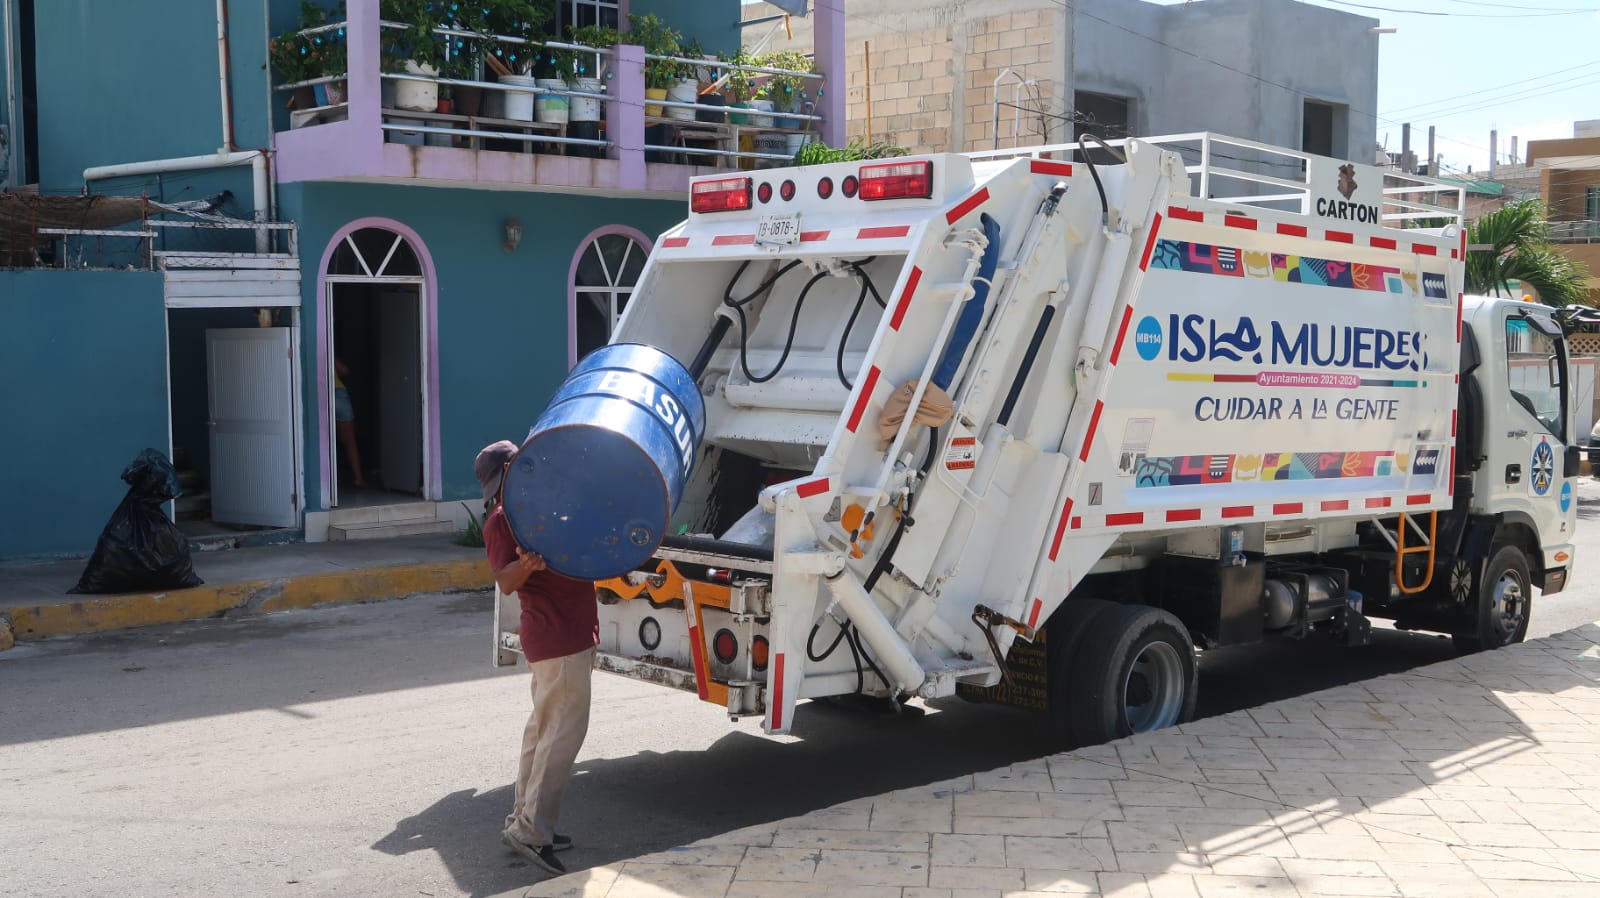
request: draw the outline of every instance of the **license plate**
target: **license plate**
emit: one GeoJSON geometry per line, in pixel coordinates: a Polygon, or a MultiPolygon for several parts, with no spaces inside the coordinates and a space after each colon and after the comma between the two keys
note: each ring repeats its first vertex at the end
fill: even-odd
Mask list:
{"type": "Polygon", "coordinates": [[[756,236],[756,243],[767,245],[794,245],[800,241],[800,213],[780,213],[763,216],[759,221],[756,236]]]}

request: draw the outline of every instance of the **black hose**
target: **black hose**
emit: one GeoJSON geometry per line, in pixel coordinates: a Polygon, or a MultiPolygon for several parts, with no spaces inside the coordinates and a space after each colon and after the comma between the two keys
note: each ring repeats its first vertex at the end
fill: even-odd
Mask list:
{"type": "Polygon", "coordinates": [[[730,318],[718,316],[710,333],[697,354],[690,367],[689,372],[692,378],[697,381],[706,369],[715,351],[732,323],[730,318]]]}
{"type": "MultiPolygon", "coordinates": [[[[851,628],[852,633],[851,640],[857,653],[858,658],[865,658],[867,665],[880,680],[887,689],[890,685],[890,680],[886,677],[866,651],[865,647],[862,643],[859,630],[852,623],[851,628]]],[[[858,676],[858,692],[864,691],[864,684],[858,676]]],[[[860,664],[858,659],[857,665],[860,672],[860,664]]]]}
{"type": "MultiPolygon", "coordinates": [[[[896,528],[890,537],[864,584],[864,589],[870,594],[881,576],[886,573],[892,564],[893,557],[905,530],[915,524],[908,515],[902,515],[896,524],[896,528]]],[[[929,473],[939,440],[939,428],[930,427],[928,452],[920,470],[921,477],[925,480],[929,473]]],[[[908,497],[907,509],[911,503],[908,497]]]]}
{"type": "MultiPolygon", "coordinates": [[[[1109,206],[1107,196],[1100,178],[1095,164],[1089,153],[1082,151],[1080,146],[1080,152],[1096,186],[1102,206],[1103,214],[1103,223],[1109,223],[1109,206]]],[[[1096,141],[1109,150],[1111,149],[1102,139],[1090,134],[1082,134],[1080,138],[1080,144],[1085,141],[1096,141]]]]}
{"type": "Polygon", "coordinates": [[[881,309],[886,309],[886,303],[877,290],[874,283],[863,266],[872,262],[874,257],[859,262],[849,263],[850,267],[862,280],[862,288],[840,340],[836,356],[836,371],[842,385],[848,390],[853,389],[853,384],[844,372],[843,359],[848,340],[869,291],[881,309]]]}

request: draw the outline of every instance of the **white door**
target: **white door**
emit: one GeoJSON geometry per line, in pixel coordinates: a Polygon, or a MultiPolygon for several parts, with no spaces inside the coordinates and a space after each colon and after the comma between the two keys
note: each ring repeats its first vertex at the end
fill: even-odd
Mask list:
{"type": "Polygon", "coordinates": [[[384,486],[389,490],[421,494],[423,481],[421,351],[419,293],[414,287],[381,291],[378,302],[380,351],[378,363],[379,413],[382,446],[380,464],[384,486]]]}
{"type": "Polygon", "coordinates": [[[293,365],[290,328],[208,329],[207,333],[208,423],[210,434],[212,520],[225,523],[288,527],[296,525],[295,447],[293,423],[293,365]]]}

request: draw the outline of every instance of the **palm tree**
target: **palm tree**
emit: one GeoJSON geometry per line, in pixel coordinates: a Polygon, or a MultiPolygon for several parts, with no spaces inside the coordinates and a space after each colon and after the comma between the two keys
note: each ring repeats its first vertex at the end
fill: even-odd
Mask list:
{"type": "Polygon", "coordinates": [[[1483,295],[1509,295],[1507,281],[1518,280],[1537,290],[1541,303],[1558,308],[1574,304],[1588,305],[1587,273],[1582,266],[1557,251],[1550,242],[1548,221],[1543,203],[1536,199],[1514,203],[1482,216],[1467,229],[1468,244],[1487,245],[1490,249],[1468,251],[1466,263],[1466,288],[1468,292],[1483,295]]]}

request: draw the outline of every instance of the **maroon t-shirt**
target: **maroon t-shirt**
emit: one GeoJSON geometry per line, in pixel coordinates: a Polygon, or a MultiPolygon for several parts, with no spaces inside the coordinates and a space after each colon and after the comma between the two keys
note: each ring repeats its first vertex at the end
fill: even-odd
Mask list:
{"type": "MultiPolygon", "coordinates": [[[[546,569],[532,573],[518,592],[521,607],[520,636],[524,655],[530,663],[571,655],[596,646],[598,642],[598,616],[596,592],[592,582],[571,579],[546,569]]],[[[489,563],[493,571],[498,571],[516,560],[516,542],[502,508],[497,506],[483,524],[483,535],[489,563]]]]}

